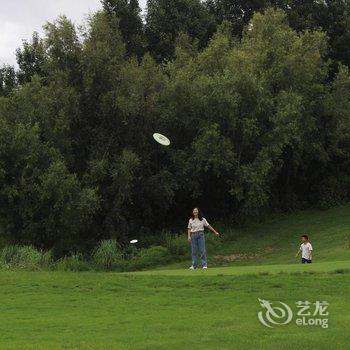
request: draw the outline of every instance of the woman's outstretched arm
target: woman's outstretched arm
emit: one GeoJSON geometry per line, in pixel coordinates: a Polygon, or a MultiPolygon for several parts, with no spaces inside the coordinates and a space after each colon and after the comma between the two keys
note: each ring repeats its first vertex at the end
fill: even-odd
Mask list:
{"type": "Polygon", "coordinates": [[[220,233],[215,230],[211,225],[208,225],[208,229],[214,233],[215,235],[220,236],[220,233]]]}

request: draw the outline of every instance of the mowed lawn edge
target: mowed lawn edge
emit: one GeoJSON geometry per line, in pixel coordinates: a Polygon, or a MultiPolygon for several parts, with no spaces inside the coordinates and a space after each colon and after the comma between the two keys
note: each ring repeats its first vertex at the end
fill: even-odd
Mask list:
{"type": "MultiPolygon", "coordinates": [[[[156,275],[179,276],[192,276],[231,275],[260,274],[269,273],[273,274],[280,273],[292,273],[315,272],[330,272],[340,270],[339,272],[343,272],[342,270],[350,271],[350,260],[341,260],[343,261],[320,262],[314,262],[311,264],[287,264],[244,266],[213,267],[206,270],[199,269],[195,270],[181,269],[175,269],[153,270],[131,272],[135,275],[156,275]]],[[[131,273],[122,273],[126,275],[131,273]]]]}

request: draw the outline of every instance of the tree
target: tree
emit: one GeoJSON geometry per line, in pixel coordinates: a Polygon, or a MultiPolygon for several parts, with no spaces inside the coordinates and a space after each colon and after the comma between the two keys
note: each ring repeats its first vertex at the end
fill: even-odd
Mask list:
{"type": "Polygon", "coordinates": [[[328,0],[324,1],[312,0],[253,0],[249,1],[211,0],[207,0],[205,3],[210,13],[215,17],[218,24],[226,20],[230,22],[232,26],[232,31],[235,36],[241,37],[244,26],[248,24],[255,12],[262,12],[271,6],[281,9],[287,14],[288,21],[293,29],[299,32],[306,30],[315,30],[321,28],[330,38],[329,57],[346,65],[349,66],[350,62],[350,55],[347,44],[346,44],[350,35],[349,24],[349,11],[350,5],[348,1],[340,0],[328,0]]]}
{"type": "Polygon", "coordinates": [[[287,17],[280,11],[267,10],[265,15],[256,14],[250,26],[244,31],[242,41],[232,40],[229,27],[224,23],[205,50],[178,69],[176,60],[168,66],[170,76],[165,102],[171,112],[168,118],[177,126],[171,132],[176,141],[184,145],[180,154],[189,161],[183,163],[179,160],[178,168],[182,169],[177,178],[191,178],[191,165],[194,159],[210,160],[216,146],[222,138],[224,146],[217,154],[226,154],[225,150],[231,154],[226,156],[224,176],[219,176],[216,167],[202,165],[201,176],[186,184],[193,196],[199,193],[206,193],[199,201],[211,198],[205,205],[210,208],[213,198],[219,198],[219,194],[229,206],[245,215],[257,213],[277,200],[280,204],[291,205],[286,200],[292,191],[299,198],[304,197],[312,181],[320,181],[320,166],[325,167],[323,160],[328,156],[322,149],[322,141],[319,137],[321,123],[325,110],[322,102],[327,94],[326,84],[328,67],[324,60],[327,44],[325,35],[318,31],[299,34],[288,26],[287,17]],[[215,124],[217,136],[211,135],[215,143],[207,149],[210,139],[199,142],[204,135],[209,135],[215,124]],[[297,178],[290,178],[299,171],[308,171],[309,175],[299,173],[297,178]],[[314,163],[318,163],[318,172],[310,171],[314,163]],[[208,131],[203,134],[199,125],[205,125],[208,131]],[[197,158],[206,149],[203,158],[197,158]],[[311,166],[306,170],[302,167],[307,164],[311,166]],[[279,187],[275,197],[276,183],[279,187]],[[195,152],[195,159],[190,155],[195,152]],[[187,148],[192,143],[192,149],[187,148]]]}
{"type": "Polygon", "coordinates": [[[23,43],[23,47],[16,50],[17,61],[19,68],[17,75],[20,83],[23,84],[30,81],[33,75],[45,76],[45,61],[46,55],[44,41],[40,38],[38,33],[34,31],[31,42],[25,41],[23,43]]]}
{"type": "Polygon", "coordinates": [[[97,198],[92,190],[82,189],[73,175],[69,174],[62,161],[54,160],[55,156],[53,151],[46,148],[39,140],[38,127],[21,124],[11,126],[2,121],[7,135],[1,135],[2,146],[0,151],[2,188],[0,192],[1,216],[4,220],[4,234],[7,241],[11,243],[22,244],[33,244],[39,247],[48,249],[60,244],[69,242],[79,246],[79,234],[82,230],[82,224],[87,222],[97,203],[97,198]]]}
{"type": "Polygon", "coordinates": [[[119,29],[123,39],[126,49],[126,54],[129,56],[135,56],[140,59],[144,52],[144,45],[143,24],[141,16],[141,10],[139,6],[138,0],[102,0],[103,7],[107,13],[111,14],[115,14],[119,21],[119,29]]]}
{"type": "Polygon", "coordinates": [[[193,39],[198,39],[199,47],[205,47],[214,30],[213,21],[206,8],[202,5],[200,0],[175,0],[170,2],[166,0],[148,0],[147,5],[147,11],[145,28],[145,32],[147,43],[147,48],[154,58],[159,62],[165,59],[169,59],[173,58],[176,39],[180,32],[187,33],[193,39]]]}
{"type": "Polygon", "coordinates": [[[74,24],[64,16],[60,16],[55,22],[47,22],[44,27],[45,33],[45,37],[44,42],[46,54],[47,66],[46,71],[47,69],[48,74],[55,74],[56,71],[63,71],[67,73],[71,85],[78,86],[81,82],[80,62],[81,58],[81,45],[74,24]]]}
{"type": "Polygon", "coordinates": [[[17,85],[17,81],[16,74],[14,67],[6,65],[4,65],[0,70],[0,96],[6,96],[12,92],[17,85]]]}
{"type": "MultiPolygon", "coordinates": [[[[196,0],[154,1],[149,2],[150,44],[157,36],[161,39],[150,52],[138,57],[130,53],[125,37],[132,33],[122,31],[121,20],[110,5],[90,17],[79,38],[73,24],[64,17],[46,25],[43,38],[35,36],[18,51],[20,70],[5,66],[0,71],[0,209],[1,237],[12,243],[26,243],[53,249],[58,256],[73,250],[89,250],[101,239],[115,238],[119,243],[126,242],[136,230],[141,238],[164,229],[181,227],[190,207],[200,204],[213,217],[241,221],[269,210],[288,210],[313,205],[330,206],[350,198],[350,75],[348,66],[339,64],[326,33],[317,27],[318,22],[338,39],[347,35],[345,17],[327,2],[280,2],[286,9],[266,8],[250,17],[258,2],[231,2],[222,22],[210,38],[211,22],[207,8],[196,0]],[[161,147],[151,139],[154,131],[170,135],[171,147],[161,147]],[[334,24],[329,20],[334,15],[334,24]]],[[[118,1],[127,10],[136,4],[118,1]]],[[[346,53],[339,40],[339,52],[346,53]]]]}
{"type": "Polygon", "coordinates": [[[213,16],[216,20],[219,25],[225,21],[230,22],[232,30],[232,34],[237,37],[242,37],[243,28],[248,24],[255,12],[257,12],[268,7],[268,0],[237,0],[233,1],[229,0],[208,0],[204,2],[209,11],[213,16]]]}

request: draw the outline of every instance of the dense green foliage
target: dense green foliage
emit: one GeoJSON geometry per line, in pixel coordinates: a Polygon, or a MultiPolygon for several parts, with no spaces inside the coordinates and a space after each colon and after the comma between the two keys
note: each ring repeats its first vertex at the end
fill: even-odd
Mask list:
{"type": "Polygon", "coordinates": [[[137,1],[106,0],[102,11],[92,16],[81,33],[65,16],[45,25],[45,35],[41,38],[36,34],[17,51],[19,70],[4,65],[0,73],[0,236],[8,244],[33,245],[39,249],[52,249],[53,256],[57,257],[80,251],[92,251],[99,241],[112,238],[122,245],[135,235],[144,238],[156,230],[178,228],[186,221],[189,209],[196,204],[203,206],[208,216],[239,221],[272,210],[286,210],[318,205],[326,207],[350,198],[350,81],[348,49],[345,44],[349,34],[348,3],[341,0],[336,8],[333,3],[316,6],[316,2],[279,1],[277,5],[286,11],[268,8],[269,3],[251,5],[242,18],[238,16],[239,2],[233,8],[220,1],[179,0],[173,1],[149,0],[145,22],[141,21],[137,1]],[[171,147],[163,148],[152,140],[153,131],[165,133],[172,141],[171,147]],[[321,13],[318,6],[326,6],[321,13]]]}

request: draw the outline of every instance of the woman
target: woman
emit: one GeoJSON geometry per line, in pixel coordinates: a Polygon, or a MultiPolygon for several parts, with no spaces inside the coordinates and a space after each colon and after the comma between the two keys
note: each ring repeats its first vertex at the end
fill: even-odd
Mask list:
{"type": "Polygon", "coordinates": [[[188,240],[191,244],[192,252],[192,266],[188,269],[195,270],[198,266],[198,260],[197,255],[199,255],[201,259],[202,268],[207,270],[207,262],[205,246],[204,228],[206,227],[210,230],[216,235],[219,236],[220,234],[211,226],[209,224],[205,218],[203,218],[200,209],[196,207],[193,209],[191,217],[188,223],[188,240]]]}

